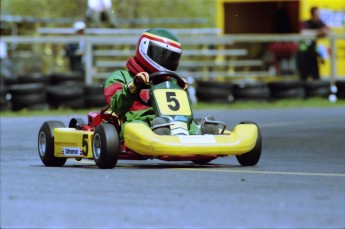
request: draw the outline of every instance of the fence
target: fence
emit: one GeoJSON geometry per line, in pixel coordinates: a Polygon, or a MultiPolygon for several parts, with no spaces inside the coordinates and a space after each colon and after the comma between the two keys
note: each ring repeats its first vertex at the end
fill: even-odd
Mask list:
{"type": "MultiPolygon", "coordinates": [[[[202,30],[184,29],[177,29],[173,31],[178,35],[183,46],[183,59],[179,68],[179,72],[185,72],[194,77],[251,77],[256,76],[263,77],[272,75],[263,67],[264,61],[259,58],[250,59],[251,51],[245,48],[233,48],[233,44],[243,43],[250,44],[254,43],[291,42],[314,39],[311,35],[292,34],[288,35],[266,34],[226,35],[217,35],[218,30],[206,29],[202,30]]],[[[109,30],[109,35],[100,36],[86,35],[82,37],[76,36],[2,36],[1,40],[9,44],[65,44],[78,42],[82,39],[86,43],[85,56],[85,84],[92,84],[95,79],[101,79],[107,77],[111,71],[121,68],[125,68],[125,64],[129,57],[133,55],[141,29],[131,30],[115,30],[109,30]],[[96,67],[97,72],[93,71],[96,67]]],[[[334,83],[337,69],[335,44],[336,40],[345,39],[345,34],[332,34],[328,36],[330,43],[330,61],[331,65],[330,70],[330,81],[334,83]]]]}

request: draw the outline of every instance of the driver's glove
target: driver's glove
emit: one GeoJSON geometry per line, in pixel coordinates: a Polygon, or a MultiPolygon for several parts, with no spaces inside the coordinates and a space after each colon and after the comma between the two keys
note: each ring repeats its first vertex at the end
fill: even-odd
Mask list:
{"type": "Polygon", "coordinates": [[[140,72],[134,77],[133,82],[129,83],[127,86],[128,91],[132,94],[134,94],[135,93],[138,86],[140,86],[149,85],[150,83],[149,74],[146,72],[140,72]]]}
{"type": "Polygon", "coordinates": [[[186,80],[187,79],[181,78],[184,82],[184,84],[181,88],[184,90],[187,90],[188,86],[188,84],[186,80]]]}

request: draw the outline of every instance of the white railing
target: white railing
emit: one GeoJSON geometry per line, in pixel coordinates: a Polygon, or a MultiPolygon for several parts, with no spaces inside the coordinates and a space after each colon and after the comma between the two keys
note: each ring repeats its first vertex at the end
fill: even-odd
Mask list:
{"type": "MultiPolygon", "coordinates": [[[[99,57],[101,51],[92,50],[94,46],[103,45],[113,45],[134,46],[137,44],[138,36],[134,35],[126,35],[124,34],[120,36],[115,35],[99,36],[101,35],[70,36],[2,36],[1,40],[9,44],[66,44],[80,41],[81,39],[86,43],[85,58],[85,82],[88,84],[92,84],[93,80],[96,76],[93,71],[95,63],[94,58],[98,55],[99,57]]],[[[226,35],[216,35],[202,34],[195,36],[188,36],[187,30],[181,30],[181,29],[174,32],[181,32],[180,41],[184,46],[195,45],[206,47],[210,45],[217,46],[216,51],[205,51],[205,49],[200,49],[199,56],[223,55],[237,55],[246,54],[246,50],[226,50],[224,46],[240,42],[246,42],[250,43],[255,42],[297,42],[309,39],[315,39],[315,37],[310,35],[291,34],[287,35],[267,34],[226,35]]],[[[331,82],[334,82],[336,75],[336,58],[335,41],[339,39],[345,39],[345,34],[332,34],[327,37],[330,42],[331,55],[330,58],[331,63],[330,72],[330,78],[331,82]]],[[[123,50],[113,50],[115,56],[120,52],[129,56],[133,53],[123,50]]],[[[186,52],[192,55],[198,55],[198,51],[194,49],[186,52]]],[[[187,62],[185,67],[192,67],[192,62],[187,62]]],[[[106,56],[112,55],[110,49],[108,53],[103,51],[106,56]]],[[[230,74],[225,74],[225,76],[233,76],[237,73],[232,73],[230,74]]],[[[210,75],[215,76],[218,74],[214,72],[210,72],[210,75]]],[[[247,72],[246,75],[252,76],[251,72],[247,72]]],[[[105,77],[105,74],[99,73],[100,76],[105,77]]],[[[257,64],[260,63],[256,60],[252,60],[257,64]]],[[[112,65],[106,62],[101,64],[112,65]]],[[[223,65],[228,63],[226,62],[222,62],[223,65]]],[[[195,30],[192,34],[196,34],[195,30]]]]}

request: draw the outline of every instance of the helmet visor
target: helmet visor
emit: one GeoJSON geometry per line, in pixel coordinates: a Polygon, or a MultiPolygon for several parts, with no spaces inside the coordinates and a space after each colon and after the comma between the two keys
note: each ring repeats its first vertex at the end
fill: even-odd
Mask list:
{"type": "Polygon", "coordinates": [[[147,56],[155,62],[161,66],[169,70],[174,71],[177,69],[181,55],[182,54],[168,49],[157,44],[153,42],[150,42],[147,51],[147,56]]]}

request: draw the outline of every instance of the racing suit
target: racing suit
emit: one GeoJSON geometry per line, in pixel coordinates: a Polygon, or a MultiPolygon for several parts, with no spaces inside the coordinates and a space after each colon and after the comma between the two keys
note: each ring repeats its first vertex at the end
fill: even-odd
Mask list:
{"type": "MultiPolygon", "coordinates": [[[[128,71],[121,70],[117,70],[109,76],[105,84],[104,95],[105,99],[110,106],[111,110],[117,115],[118,115],[123,122],[123,125],[121,125],[120,139],[124,139],[124,127],[127,123],[132,122],[139,122],[143,123],[148,126],[152,126],[152,120],[156,117],[153,108],[145,105],[138,101],[127,89],[127,84],[133,81],[133,75],[128,71]]],[[[189,134],[194,135],[199,133],[199,129],[193,120],[190,126],[189,130],[189,134]]],[[[148,100],[148,94],[144,95],[148,100]]]]}

